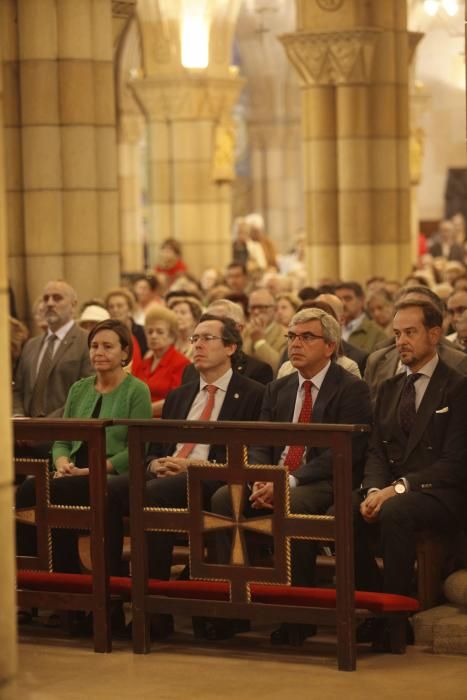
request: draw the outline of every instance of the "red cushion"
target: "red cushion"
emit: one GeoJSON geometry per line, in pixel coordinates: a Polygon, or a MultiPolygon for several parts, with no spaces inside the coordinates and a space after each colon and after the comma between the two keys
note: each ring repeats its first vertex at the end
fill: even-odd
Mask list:
{"type": "MultiPolygon", "coordinates": [[[[335,589],[295,587],[279,585],[251,584],[252,601],[256,603],[332,608],[336,606],[336,593],[335,589]]],[[[195,580],[183,581],[174,580],[166,581],[151,579],[148,583],[148,594],[177,598],[190,598],[196,600],[214,600],[225,601],[229,600],[229,587],[227,583],[195,580]]],[[[54,592],[92,593],[92,575],[53,573],[42,571],[18,571],[17,578],[18,587],[33,590],[47,590],[54,592]]],[[[372,592],[355,591],[355,607],[377,613],[404,611],[413,613],[419,609],[419,603],[416,599],[405,596],[372,592]]],[[[131,593],[131,578],[123,577],[110,577],[109,581],[111,594],[129,597],[131,593]]]]}
{"type": "MultiPolygon", "coordinates": [[[[295,587],[276,585],[252,584],[251,589],[252,601],[257,603],[332,608],[336,606],[336,591],[332,589],[295,587]]],[[[229,588],[227,582],[205,582],[196,580],[186,581],[168,581],[150,580],[148,584],[148,593],[155,595],[164,595],[177,598],[189,598],[207,600],[229,600],[229,588]]],[[[419,610],[419,602],[414,598],[393,594],[386,594],[373,592],[355,591],[355,607],[377,613],[403,611],[411,612],[419,610]]]]}
{"type": "MultiPolygon", "coordinates": [[[[92,591],[92,576],[87,574],[72,574],[42,571],[21,570],[17,572],[17,587],[22,589],[69,593],[81,593],[90,594],[92,591]]],[[[110,577],[109,582],[111,595],[129,596],[131,592],[131,579],[126,577],[110,577]]]]}
{"type": "MultiPolygon", "coordinates": [[[[262,603],[332,608],[336,606],[336,593],[335,589],[294,587],[275,585],[251,584],[252,601],[262,603]]],[[[419,602],[414,598],[395,594],[359,591],[355,591],[355,604],[357,609],[364,609],[377,613],[403,611],[411,612],[419,610],[419,602]]]]}

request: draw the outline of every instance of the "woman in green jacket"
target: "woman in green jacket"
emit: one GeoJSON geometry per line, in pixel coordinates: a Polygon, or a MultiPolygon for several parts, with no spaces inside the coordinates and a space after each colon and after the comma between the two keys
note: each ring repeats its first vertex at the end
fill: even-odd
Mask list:
{"type": "MultiPolygon", "coordinates": [[[[88,342],[91,363],[95,371],[95,376],[84,378],[73,384],[69,392],[64,412],[64,418],[135,419],[148,419],[153,416],[149,389],[144,383],[128,373],[125,368],[132,360],[132,341],[130,332],[123,323],[110,319],[97,324],[89,335],[88,342]]],[[[52,453],[55,477],[51,483],[51,503],[84,506],[89,505],[89,467],[86,443],[79,441],[56,441],[53,446],[52,453]]],[[[53,532],[53,552],[54,570],[71,573],[80,572],[80,567],[76,531],[56,528],[53,532]]],[[[128,472],[128,453],[127,428],[123,426],[111,426],[106,429],[106,467],[109,477],[128,472]]],[[[28,479],[19,490],[17,496],[17,507],[35,505],[34,479],[28,479]]],[[[115,512],[115,505],[108,500],[109,527],[122,527],[120,514],[115,512]]],[[[120,551],[109,552],[111,573],[120,574],[120,551]]],[[[18,531],[18,550],[29,549],[18,531]]]]}

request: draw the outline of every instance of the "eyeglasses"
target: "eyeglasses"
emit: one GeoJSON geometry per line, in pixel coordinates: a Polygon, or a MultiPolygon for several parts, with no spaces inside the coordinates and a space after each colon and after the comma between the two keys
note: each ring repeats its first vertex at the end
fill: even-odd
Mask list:
{"type": "Polygon", "coordinates": [[[315,340],[320,339],[324,339],[324,336],[315,334],[311,332],[305,332],[301,334],[297,334],[292,332],[288,332],[284,337],[289,341],[287,342],[293,343],[297,339],[303,343],[309,343],[315,340]]]}
{"type": "Polygon", "coordinates": [[[217,336],[210,334],[195,334],[190,337],[189,340],[191,344],[195,344],[199,341],[205,342],[209,342],[215,340],[225,340],[223,337],[217,336]]]}

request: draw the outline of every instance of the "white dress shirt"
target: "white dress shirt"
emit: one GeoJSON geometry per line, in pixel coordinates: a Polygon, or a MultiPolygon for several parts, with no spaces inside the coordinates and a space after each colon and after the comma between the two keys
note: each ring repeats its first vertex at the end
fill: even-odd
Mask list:
{"type": "MultiPolygon", "coordinates": [[[[323,382],[331,364],[331,361],[328,361],[324,368],[310,379],[303,377],[298,371],[299,385],[296,396],[292,422],[297,424],[303,404],[305,392],[303,385],[305,381],[311,381],[312,383],[311,389],[312,403],[314,407],[316,401],[323,382]]],[[[289,446],[286,446],[283,451],[279,463],[279,467],[284,464],[289,448],[289,446]]],[[[298,485],[297,479],[291,474],[289,474],[289,484],[292,488],[298,485]]],[[[305,461],[306,455],[306,450],[303,451],[302,465],[305,461]]]]}
{"type": "MultiPolygon", "coordinates": [[[[223,405],[228,387],[233,374],[232,368],[214,382],[212,384],[218,388],[214,396],[214,405],[209,421],[217,421],[223,405]]],[[[204,390],[208,383],[200,376],[200,388],[192,404],[188,414],[186,420],[199,420],[209,396],[208,392],[204,390]]],[[[210,444],[196,444],[189,456],[192,459],[208,460],[210,444]]],[[[178,443],[173,453],[174,456],[182,447],[184,443],[178,443]]]]}

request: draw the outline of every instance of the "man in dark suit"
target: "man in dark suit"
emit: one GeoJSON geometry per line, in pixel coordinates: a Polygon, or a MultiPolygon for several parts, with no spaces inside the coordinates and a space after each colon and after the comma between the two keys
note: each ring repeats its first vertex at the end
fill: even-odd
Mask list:
{"type": "MultiPolygon", "coordinates": [[[[398,373],[403,372],[403,363],[397,348],[395,340],[389,340],[382,347],[370,354],[366,366],[364,378],[369,387],[372,401],[376,401],[378,390],[382,382],[398,373]]],[[[440,337],[437,351],[441,360],[462,375],[467,376],[467,357],[462,351],[456,348],[444,338],[440,337]]],[[[405,288],[400,294],[398,301],[411,299],[431,302],[443,316],[444,313],[444,305],[441,299],[427,287],[419,286],[405,288]]]]}
{"type": "Polygon", "coordinates": [[[465,407],[467,392],[467,379],[448,367],[438,356],[437,349],[442,332],[442,314],[430,302],[411,299],[406,299],[397,305],[394,326],[397,350],[406,370],[381,384],[376,406],[374,426],[362,484],[363,499],[356,514],[355,527],[357,588],[368,590],[381,590],[381,578],[371,550],[371,539],[378,533],[384,562],[382,588],[384,592],[410,595],[412,591],[417,532],[428,529],[444,533],[455,532],[461,525],[465,502],[467,443],[467,421],[465,407]]]}
{"type": "MultiPolygon", "coordinates": [[[[272,382],[266,389],[260,416],[260,421],[336,423],[356,423],[367,424],[371,422],[371,409],[368,389],[365,383],[343,369],[333,361],[340,338],[340,327],[335,319],[321,309],[307,308],[297,313],[292,319],[288,333],[288,352],[290,360],[298,372],[272,382]]],[[[250,455],[250,463],[286,465],[289,469],[290,503],[292,512],[310,514],[325,513],[333,501],[332,468],[332,455],[329,449],[311,447],[307,449],[284,446],[253,448],[250,455]]],[[[315,545],[307,540],[293,540],[292,545],[292,581],[294,585],[309,586],[314,584],[315,545]]],[[[252,488],[250,503],[244,515],[257,516],[262,509],[269,510],[274,508],[273,484],[269,483],[255,483],[252,488]]],[[[353,464],[355,485],[360,483],[366,451],[367,439],[365,432],[353,437],[353,464]]],[[[223,487],[216,492],[211,501],[211,511],[226,515],[231,513],[230,497],[227,488],[223,487]]],[[[277,643],[289,642],[296,630],[284,625],[273,633],[272,642],[277,643]]],[[[219,556],[224,561],[228,559],[230,543],[227,535],[218,534],[219,556]]],[[[302,640],[309,634],[309,629],[301,629],[302,640]]]]}
{"type": "MultiPolygon", "coordinates": [[[[263,386],[231,370],[235,363],[235,354],[241,347],[241,337],[233,320],[205,314],[196,328],[192,340],[194,348],[193,362],[200,375],[199,379],[183,385],[169,393],[164,405],[162,419],[205,420],[257,420],[264,390],[263,386]],[[216,387],[213,409],[209,416],[202,415],[208,399],[206,389],[210,386],[216,387]]],[[[187,453],[185,445],[150,444],[147,461],[152,479],[147,483],[146,503],[151,506],[184,508],[187,504],[186,468],[188,464],[198,461],[225,462],[225,445],[196,445],[187,453]]],[[[150,575],[155,578],[169,579],[174,538],[172,534],[154,533],[148,536],[149,564],[150,575]]],[[[205,495],[208,503],[210,495],[219,487],[219,482],[205,483],[205,495]]]]}
{"type": "MultiPolygon", "coordinates": [[[[233,370],[262,384],[267,384],[273,380],[273,372],[271,366],[267,363],[263,361],[245,353],[241,349],[237,349],[235,356],[235,361],[232,366],[233,370]]],[[[206,314],[211,314],[215,316],[229,318],[233,320],[240,334],[242,333],[245,327],[245,318],[242,306],[227,299],[221,299],[211,303],[206,310],[206,314]]],[[[184,384],[190,381],[194,381],[199,378],[199,374],[193,364],[188,364],[184,371],[182,378],[182,383],[184,384]]]]}
{"type": "Polygon", "coordinates": [[[77,302],[76,292],[66,282],[59,280],[49,282],[44,289],[43,298],[48,329],[45,334],[30,339],[24,346],[15,375],[14,388],[14,402],[13,411],[15,416],[42,417],[61,417],[70,386],[79,379],[94,374],[89,359],[86,333],[75,324],[73,317],[77,302]]]}

